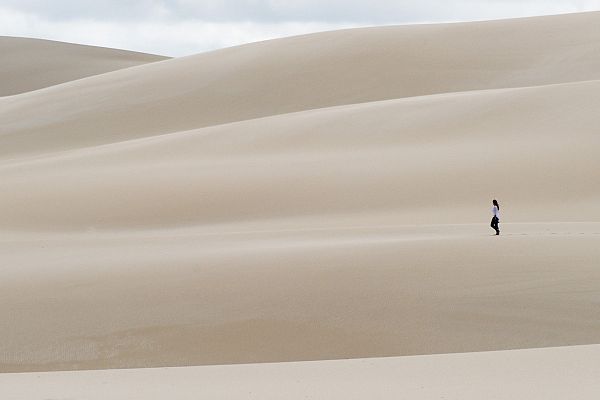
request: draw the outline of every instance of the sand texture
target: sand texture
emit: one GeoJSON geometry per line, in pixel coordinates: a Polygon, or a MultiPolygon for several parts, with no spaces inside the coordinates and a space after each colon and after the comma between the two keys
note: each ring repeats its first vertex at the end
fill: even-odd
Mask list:
{"type": "Polygon", "coordinates": [[[0,374],[0,388],[5,388],[3,400],[87,399],[146,400],[172,398],[180,400],[213,399],[289,400],[303,399],[361,400],[366,398],[385,399],[409,398],[414,399],[477,400],[483,399],[498,400],[530,399],[557,400],[569,399],[596,400],[600,391],[600,345],[478,353],[433,355],[428,356],[308,362],[145,369],[9,374],[0,374]]]}
{"type": "Polygon", "coordinates": [[[0,65],[0,96],[8,96],[36,90],[87,77],[139,65],[169,59],[166,57],[120,50],[72,44],[46,40],[10,37],[0,37],[0,51],[2,61],[0,65]]]}
{"type": "MultiPolygon", "coordinates": [[[[0,366],[1,372],[197,366],[186,369],[44,374],[42,382],[72,382],[72,394],[46,391],[48,395],[75,399],[86,384],[112,378],[125,399],[127,379],[152,382],[164,372],[164,385],[186,379],[189,391],[196,376],[213,376],[222,387],[233,375],[249,373],[248,386],[233,387],[223,398],[244,398],[243,388],[265,394],[266,375],[300,376],[343,399],[335,380],[353,380],[365,367],[368,386],[410,372],[430,383],[431,395],[461,378],[458,371],[478,373],[491,385],[500,385],[492,370],[478,367],[498,361],[498,368],[545,366],[534,379],[552,379],[553,386],[532,388],[539,398],[560,398],[550,365],[565,356],[582,375],[581,399],[591,387],[586,362],[598,362],[597,346],[515,352],[507,350],[595,344],[600,340],[600,17],[600,12],[490,22],[354,29],[268,41],[175,59],[41,41],[1,38],[15,57],[0,67],[0,94],[22,93],[0,98],[0,366]],[[323,360],[398,356],[394,359],[211,367],[201,365],[323,360]],[[501,201],[501,237],[494,237],[489,226],[491,200],[495,196],[501,201]],[[438,356],[426,355],[493,351],[498,353],[438,356]],[[320,370],[333,380],[318,380],[320,370]],[[439,376],[451,370],[449,381],[439,376]]],[[[0,381],[12,387],[39,375],[6,375],[0,381]]],[[[484,385],[456,398],[480,398],[484,385]]],[[[576,375],[562,375],[564,385],[575,384],[576,375]]],[[[525,382],[515,382],[515,391],[528,390],[525,382]]],[[[419,394],[417,385],[404,393],[419,394]]]]}

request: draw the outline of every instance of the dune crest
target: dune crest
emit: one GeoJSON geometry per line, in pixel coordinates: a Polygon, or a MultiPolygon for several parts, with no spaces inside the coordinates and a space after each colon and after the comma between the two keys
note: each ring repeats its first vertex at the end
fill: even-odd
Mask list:
{"type": "MultiPolygon", "coordinates": [[[[104,229],[158,228],[279,219],[291,217],[389,213],[395,223],[470,223],[478,220],[480,207],[488,202],[490,194],[499,192],[512,203],[511,221],[600,221],[598,186],[591,185],[600,169],[597,153],[600,143],[595,127],[600,123],[600,81],[527,88],[484,91],[393,100],[301,112],[75,150],[42,158],[0,163],[1,208],[12,212],[0,215],[0,224],[15,229],[71,230],[104,229]],[[53,204],[52,213],[44,212],[48,204],[53,204]],[[58,199],[68,193],[68,203],[58,199]],[[452,202],[450,209],[443,211],[447,201],[452,202]]],[[[30,137],[11,136],[17,141],[11,146],[44,146],[49,149],[63,141],[49,133],[32,142],[30,137]]],[[[95,137],[96,141],[115,141],[110,137],[95,137]]]]}
{"type": "Polygon", "coordinates": [[[0,51],[3,60],[0,66],[0,97],[15,95],[36,90],[71,81],[130,67],[168,59],[168,57],[146,54],[136,52],[73,44],[46,40],[10,37],[0,37],[0,51]]]}
{"type": "Polygon", "coordinates": [[[0,100],[0,156],[45,152],[53,148],[47,142],[37,148],[31,144],[41,135],[50,136],[60,146],[84,146],[91,142],[109,143],[142,137],[318,108],[451,92],[535,86],[600,79],[600,33],[596,28],[600,20],[600,12],[580,14],[476,23],[368,28],[321,33],[257,43],[146,65],[88,78],[42,91],[0,100]],[[4,137],[16,136],[27,139],[30,148],[6,147],[4,137]]]}
{"type": "Polygon", "coordinates": [[[86,371],[0,375],[0,384],[8,388],[6,394],[10,400],[25,397],[34,400],[65,396],[75,398],[84,397],[90,400],[105,400],[109,386],[110,398],[117,400],[160,400],[174,396],[173,387],[177,387],[176,398],[182,400],[195,400],[199,397],[238,399],[294,399],[319,398],[326,392],[328,400],[360,400],[373,397],[394,399],[400,395],[415,399],[442,398],[456,400],[477,400],[488,398],[507,400],[521,398],[525,392],[528,399],[541,400],[562,400],[566,398],[576,398],[580,400],[596,400],[600,387],[597,376],[600,372],[600,345],[570,347],[481,353],[436,355],[432,356],[266,364],[95,371],[86,371]]]}
{"type": "MultiPolygon", "coordinates": [[[[0,315],[7,316],[0,328],[0,372],[171,366],[419,355],[598,343],[597,294],[600,290],[600,188],[598,181],[600,142],[600,12],[492,22],[357,29],[286,38],[159,62],[148,56],[43,43],[44,51],[68,51],[97,68],[63,72],[59,84],[0,99],[0,315]],[[493,196],[502,204],[501,237],[491,237],[489,208],[493,196]]],[[[39,43],[23,42],[23,60],[40,58],[39,43]]],[[[38,71],[22,69],[23,82],[38,71]]]]}

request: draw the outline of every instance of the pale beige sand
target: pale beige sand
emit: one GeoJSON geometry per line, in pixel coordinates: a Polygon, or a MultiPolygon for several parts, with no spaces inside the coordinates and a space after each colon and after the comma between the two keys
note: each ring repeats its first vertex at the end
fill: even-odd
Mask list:
{"type": "Polygon", "coordinates": [[[505,224],[503,237],[492,237],[486,225],[396,226],[339,226],[339,217],[329,224],[324,219],[314,223],[322,229],[284,230],[274,222],[271,230],[246,232],[247,225],[114,233],[44,234],[6,234],[0,238],[0,255],[5,266],[0,273],[0,313],[3,317],[0,368],[4,371],[31,371],[265,362],[440,353],[598,343],[600,328],[597,305],[600,280],[600,223],[505,224]]]}
{"type": "Polygon", "coordinates": [[[0,99],[0,316],[0,371],[22,371],[241,363],[442,353],[599,343],[600,329],[597,307],[600,286],[599,127],[600,91],[600,12],[552,17],[482,23],[351,30],[272,41],[134,67],[0,99]],[[490,199],[501,199],[503,237],[492,237],[488,224],[490,199]]]}
{"type": "MultiPolygon", "coordinates": [[[[322,109],[94,147],[31,159],[0,160],[0,208],[11,212],[0,214],[1,226],[12,229],[121,229],[154,228],[241,221],[262,221],[290,217],[316,217],[335,214],[367,215],[379,212],[400,223],[485,222],[492,195],[506,199],[506,217],[511,221],[600,221],[600,189],[598,184],[600,138],[596,127],[600,125],[600,81],[538,87],[439,95],[322,109]]],[[[7,136],[4,142],[35,146],[70,143],[41,135],[34,141],[26,135],[7,136]]],[[[94,137],[116,140],[113,129],[94,137]]],[[[74,141],[78,141],[79,133],[73,132],[74,141]]]]}
{"type": "Polygon", "coordinates": [[[91,76],[149,63],[169,59],[166,57],[128,51],[81,45],[44,40],[0,36],[0,52],[2,59],[0,66],[0,96],[8,96],[36,90],[91,76]]]}
{"type": "Polygon", "coordinates": [[[287,363],[283,364],[238,365],[156,369],[116,370],[13,374],[0,374],[0,384],[4,400],[88,399],[143,400],[162,399],[255,399],[260,400],[299,399],[329,399],[333,400],[392,399],[501,400],[527,399],[532,400],[596,400],[600,391],[600,345],[573,347],[411,357],[287,363]]]}
{"type": "MultiPolygon", "coordinates": [[[[40,92],[0,100],[0,154],[5,156],[26,152],[38,153],[93,144],[106,143],[265,116],[325,107],[447,92],[541,85],[600,79],[600,12],[538,18],[463,24],[431,25],[359,29],[317,34],[264,42],[151,64],[90,78],[40,92]]],[[[469,109],[462,108],[461,119],[469,118],[469,109]]],[[[437,120],[446,117],[431,111],[437,120]]],[[[397,131],[408,133],[402,126],[396,126],[397,131]]],[[[564,100],[565,106],[575,99],[570,97],[564,100]]],[[[481,131],[492,125],[483,123],[481,131]]],[[[491,106],[486,113],[494,114],[491,106]]]]}

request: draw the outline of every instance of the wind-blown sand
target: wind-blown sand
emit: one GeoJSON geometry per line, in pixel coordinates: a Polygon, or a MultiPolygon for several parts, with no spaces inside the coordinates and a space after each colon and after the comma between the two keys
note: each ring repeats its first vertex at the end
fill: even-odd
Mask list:
{"type": "MultiPolygon", "coordinates": [[[[600,117],[600,13],[581,14],[477,23],[357,29],[275,40],[126,68],[0,99],[0,302],[4,323],[0,325],[0,371],[13,372],[200,365],[401,356],[593,344],[600,342],[598,295],[600,288],[599,127],[600,117]],[[502,204],[501,237],[491,237],[488,203],[497,196],[502,204]]],[[[87,57],[81,48],[69,47],[70,57],[87,57]]],[[[468,361],[464,370],[475,370],[477,363],[468,361]]],[[[318,361],[301,368],[321,368],[318,361]]]]}

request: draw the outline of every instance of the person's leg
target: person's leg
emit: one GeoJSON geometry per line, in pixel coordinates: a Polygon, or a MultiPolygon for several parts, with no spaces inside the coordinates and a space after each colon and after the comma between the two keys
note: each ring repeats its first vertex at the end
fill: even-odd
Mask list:
{"type": "Polygon", "coordinates": [[[499,236],[498,219],[495,217],[493,217],[490,225],[495,231],[497,236],[498,234],[499,236]]]}

